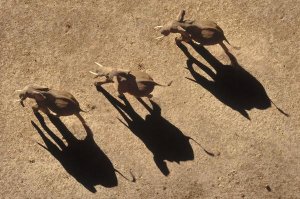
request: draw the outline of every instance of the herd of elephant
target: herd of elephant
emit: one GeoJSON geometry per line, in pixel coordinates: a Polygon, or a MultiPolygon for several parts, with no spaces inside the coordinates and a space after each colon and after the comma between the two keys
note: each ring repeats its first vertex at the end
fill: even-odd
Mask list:
{"type": "MultiPolygon", "coordinates": [[[[32,98],[37,102],[32,108],[34,112],[41,111],[48,115],[53,114],[58,117],[63,116],[76,115],[82,122],[84,121],[80,114],[82,110],[78,102],[73,95],[68,92],[51,89],[46,86],[28,85],[21,90],[16,90],[19,94],[19,101],[23,107],[24,106],[23,101],[27,98],[32,98]]],[[[196,42],[202,45],[209,45],[220,44],[225,51],[229,51],[223,42],[225,40],[229,45],[229,43],[224,35],[223,30],[215,23],[211,21],[204,21],[186,20],[184,19],[185,11],[181,10],[176,20],[173,20],[163,26],[156,26],[155,29],[160,29],[162,36],[156,39],[160,39],[172,33],[179,33],[181,36],[176,38],[176,42],[181,42],[183,41],[189,43],[196,42]]],[[[95,86],[99,86],[106,83],[113,83],[120,97],[124,96],[124,92],[130,94],[136,97],[146,97],[150,98],[152,97],[151,93],[154,89],[155,86],[170,86],[172,82],[171,82],[166,85],[162,85],[155,82],[150,75],[143,71],[135,70],[126,70],[107,67],[103,67],[100,63],[95,63],[101,68],[95,72],[89,71],[96,77],[105,77],[105,79],[101,81],[95,82],[95,86]]]]}

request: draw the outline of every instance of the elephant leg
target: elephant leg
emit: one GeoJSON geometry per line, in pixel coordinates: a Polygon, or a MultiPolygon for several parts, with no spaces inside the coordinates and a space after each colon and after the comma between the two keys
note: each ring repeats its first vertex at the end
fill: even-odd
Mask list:
{"type": "Polygon", "coordinates": [[[94,83],[95,86],[100,86],[107,83],[112,83],[112,81],[108,79],[104,79],[106,80],[103,80],[95,82],[94,83]]]}
{"type": "Polygon", "coordinates": [[[32,105],[32,109],[34,113],[38,112],[40,108],[38,104],[37,104],[33,106],[32,105]]]}
{"type": "Polygon", "coordinates": [[[125,97],[124,93],[122,93],[118,91],[117,94],[117,95],[120,99],[124,99],[125,97]]]}
{"type": "Polygon", "coordinates": [[[39,106],[39,110],[40,110],[47,115],[54,115],[52,114],[51,114],[48,108],[44,106],[39,106]]]}
{"type": "Polygon", "coordinates": [[[192,41],[192,40],[189,36],[183,35],[180,36],[175,38],[175,42],[177,43],[181,43],[183,41],[187,43],[191,43],[192,41]]]}
{"type": "Polygon", "coordinates": [[[116,76],[114,76],[113,79],[114,84],[114,88],[115,88],[117,92],[117,96],[122,99],[125,97],[124,92],[125,94],[124,86],[123,84],[119,82],[116,76]]]}
{"type": "Polygon", "coordinates": [[[154,95],[150,94],[146,96],[147,98],[151,99],[153,96],[154,95]]]}
{"type": "MultiPolygon", "coordinates": [[[[40,106],[39,109],[40,110],[47,115],[52,115],[47,107],[40,106]]],[[[56,115],[55,114],[55,116],[56,116],[56,115]]]]}
{"type": "Polygon", "coordinates": [[[186,32],[186,30],[179,26],[177,27],[179,32],[181,35],[181,37],[176,39],[180,40],[178,41],[183,41],[187,43],[190,43],[192,40],[191,36],[186,32]]]}
{"type": "Polygon", "coordinates": [[[47,115],[51,115],[51,114],[48,108],[43,106],[39,106],[37,103],[36,105],[32,106],[32,109],[34,113],[38,112],[40,110],[41,111],[47,115]]]}

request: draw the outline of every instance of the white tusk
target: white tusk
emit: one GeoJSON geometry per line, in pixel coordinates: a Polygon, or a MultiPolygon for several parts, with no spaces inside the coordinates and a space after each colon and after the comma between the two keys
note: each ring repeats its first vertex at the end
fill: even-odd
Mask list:
{"type": "Polygon", "coordinates": [[[97,62],[94,63],[101,67],[105,67],[104,66],[97,62]]]}
{"type": "Polygon", "coordinates": [[[94,72],[90,71],[88,71],[92,74],[98,76],[98,74],[94,72]]]}
{"type": "Polygon", "coordinates": [[[158,30],[159,29],[163,27],[164,26],[155,26],[154,29],[158,30]]]}
{"type": "Polygon", "coordinates": [[[158,36],[160,37],[154,38],[158,40],[164,38],[162,37],[166,37],[164,35],[162,36],[158,36]]]}
{"type": "Polygon", "coordinates": [[[17,100],[14,101],[16,102],[21,102],[23,100],[19,99],[17,100]]]}
{"type": "Polygon", "coordinates": [[[14,94],[22,92],[24,90],[16,90],[13,92],[14,94]]]}

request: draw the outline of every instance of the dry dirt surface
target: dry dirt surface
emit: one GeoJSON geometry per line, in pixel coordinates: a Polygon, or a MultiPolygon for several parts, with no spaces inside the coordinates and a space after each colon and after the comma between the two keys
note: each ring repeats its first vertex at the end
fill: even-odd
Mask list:
{"type": "Polygon", "coordinates": [[[221,0],[149,1],[83,0],[65,1],[1,0],[0,5],[0,36],[1,42],[0,77],[1,81],[0,122],[0,192],[1,198],[192,198],[300,198],[300,155],[299,151],[300,135],[299,93],[300,83],[299,31],[300,21],[300,5],[298,0],[255,0],[247,1],[221,0]],[[226,53],[219,45],[209,46],[189,45],[185,43],[175,43],[175,33],[159,41],[153,39],[161,34],[152,28],[176,18],[181,9],[186,9],[186,19],[209,19],[215,21],[224,31],[227,38],[232,44],[242,48],[238,50],[229,47],[231,53],[226,53]],[[20,89],[29,84],[43,85],[71,92],[80,103],[82,108],[90,111],[82,114],[88,125],[84,127],[75,116],[55,118],[32,113],[33,100],[27,99],[24,108],[14,101],[19,97],[13,90],[20,89]],[[93,84],[95,80],[88,71],[98,69],[94,62],[98,62],[106,66],[145,70],[159,83],[174,82],[170,87],[155,87],[151,101],[144,97],[141,102],[128,94],[124,100],[117,97],[113,85],[107,84],[97,90],[93,84]]]}

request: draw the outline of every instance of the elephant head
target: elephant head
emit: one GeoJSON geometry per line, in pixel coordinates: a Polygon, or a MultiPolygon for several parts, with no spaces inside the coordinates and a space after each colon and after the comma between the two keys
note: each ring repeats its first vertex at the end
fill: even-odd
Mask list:
{"type": "Polygon", "coordinates": [[[26,85],[22,90],[16,90],[16,92],[19,92],[19,98],[21,99],[17,100],[24,108],[24,104],[23,101],[27,98],[31,98],[36,100],[37,101],[41,101],[45,99],[45,96],[41,93],[51,90],[47,87],[43,86],[30,85],[26,85]]]}
{"type": "Polygon", "coordinates": [[[161,32],[162,36],[156,38],[156,39],[160,39],[164,37],[169,35],[171,33],[176,33],[178,32],[178,28],[180,25],[180,24],[184,22],[184,20],[185,10],[181,10],[179,14],[178,15],[176,20],[173,20],[169,22],[166,25],[160,26],[153,27],[158,30],[160,29],[160,34],[161,32]]]}

